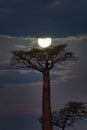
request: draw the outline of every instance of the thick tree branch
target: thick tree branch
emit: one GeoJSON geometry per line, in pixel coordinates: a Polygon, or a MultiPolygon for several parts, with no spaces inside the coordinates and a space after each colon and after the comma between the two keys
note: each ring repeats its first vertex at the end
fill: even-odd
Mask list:
{"type": "Polygon", "coordinates": [[[47,67],[49,70],[53,68],[56,63],[59,63],[66,62],[66,61],[75,59],[74,54],[70,51],[67,50],[66,47],[68,45],[64,44],[63,45],[53,46],[47,47],[49,48],[42,49],[38,48],[34,48],[28,51],[19,51],[15,50],[17,51],[12,51],[13,56],[11,60],[12,63],[15,64],[20,64],[20,63],[27,67],[28,68],[32,68],[37,70],[38,71],[43,72],[47,67]]]}

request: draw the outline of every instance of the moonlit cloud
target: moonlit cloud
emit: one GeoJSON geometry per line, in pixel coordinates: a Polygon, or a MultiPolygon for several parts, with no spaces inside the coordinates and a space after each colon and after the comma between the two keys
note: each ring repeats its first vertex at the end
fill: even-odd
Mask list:
{"type": "Polygon", "coordinates": [[[31,48],[33,45],[34,47],[38,45],[37,44],[36,42],[37,42],[36,38],[26,37],[28,38],[20,37],[14,37],[6,35],[7,36],[1,35],[0,36],[0,55],[1,53],[0,57],[0,61],[1,63],[5,61],[5,62],[9,60],[11,58],[9,58],[11,55],[11,51],[17,49],[19,50],[20,48],[20,50],[27,49],[27,50],[31,48]]]}
{"type": "Polygon", "coordinates": [[[8,70],[0,70],[0,75],[3,75],[8,74],[8,70]]]}
{"type": "MultiPolygon", "coordinates": [[[[86,8],[87,4],[86,2],[79,1],[79,3],[78,3],[78,0],[73,0],[73,1],[72,0],[64,0],[65,1],[55,0],[54,2],[50,3],[49,7],[50,9],[54,9],[56,10],[59,9],[65,11],[65,12],[68,10],[70,11],[74,11],[74,12],[77,11],[77,10],[80,11],[80,9],[82,9],[82,5],[84,6],[84,8],[86,8]],[[78,9],[76,10],[76,9],[78,9]]],[[[67,12],[67,13],[70,13],[70,12],[67,12]]]]}
{"type": "Polygon", "coordinates": [[[56,81],[58,81],[58,83],[61,82],[59,83],[67,81],[70,79],[74,78],[78,78],[79,77],[78,74],[76,76],[75,71],[73,74],[72,70],[68,69],[68,71],[66,68],[65,70],[57,71],[57,69],[55,73],[54,71],[50,74],[55,77],[54,82],[56,78],[56,81]]]}
{"type": "Polygon", "coordinates": [[[57,9],[61,7],[61,2],[57,0],[55,1],[49,5],[49,8],[52,9],[57,9]]]}
{"type": "Polygon", "coordinates": [[[30,70],[19,70],[17,71],[21,74],[26,74],[30,72],[30,70]]]}

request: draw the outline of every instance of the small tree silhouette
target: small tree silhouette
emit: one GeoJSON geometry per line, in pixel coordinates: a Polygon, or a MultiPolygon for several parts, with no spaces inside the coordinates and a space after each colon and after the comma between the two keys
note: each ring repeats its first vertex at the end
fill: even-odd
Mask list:
{"type": "Polygon", "coordinates": [[[85,104],[81,102],[70,102],[66,104],[64,108],[59,110],[60,111],[55,111],[52,113],[52,117],[53,125],[59,127],[63,129],[61,130],[65,130],[66,127],[74,126],[78,121],[87,117],[87,106],[85,106],[85,104]]]}
{"type": "Polygon", "coordinates": [[[43,88],[42,109],[42,119],[43,123],[42,128],[44,130],[50,130],[54,129],[52,127],[51,110],[50,95],[50,71],[54,66],[57,62],[59,64],[70,60],[74,60],[75,58],[74,53],[73,53],[65,47],[67,47],[67,45],[65,44],[61,44],[63,45],[52,46],[45,48],[33,48],[28,51],[20,50],[16,50],[12,51],[13,56],[12,57],[11,62],[13,65],[17,64],[21,65],[20,64],[24,67],[28,69],[31,68],[29,69],[34,69],[42,73],[43,75],[43,88]]]}

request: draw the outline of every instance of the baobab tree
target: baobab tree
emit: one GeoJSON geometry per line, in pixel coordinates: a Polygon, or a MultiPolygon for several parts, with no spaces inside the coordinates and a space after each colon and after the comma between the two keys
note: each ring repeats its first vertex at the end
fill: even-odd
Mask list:
{"type": "Polygon", "coordinates": [[[33,48],[27,51],[23,50],[13,50],[12,53],[13,54],[11,59],[11,63],[14,65],[18,64],[21,65],[27,69],[33,69],[39,71],[41,74],[42,72],[43,78],[43,85],[42,104],[42,130],[51,130],[53,129],[52,124],[51,110],[50,93],[50,71],[54,66],[56,63],[59,64],[67,61],[74,60],[75,58],[74,53],[71,51],[67,49],[67,44],[59,44],[61,45],[52,46],[52,45],[46,48],[33,48]]]}

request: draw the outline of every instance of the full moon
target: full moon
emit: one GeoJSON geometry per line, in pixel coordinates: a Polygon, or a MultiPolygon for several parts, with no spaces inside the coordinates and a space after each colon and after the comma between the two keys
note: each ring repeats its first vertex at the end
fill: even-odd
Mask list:
{"type": "Polygon", "coordinates": [[[51,45],[52,39],[50,38],[38,38],[38,42],[39,46],[45,48],[51,45]]]}

